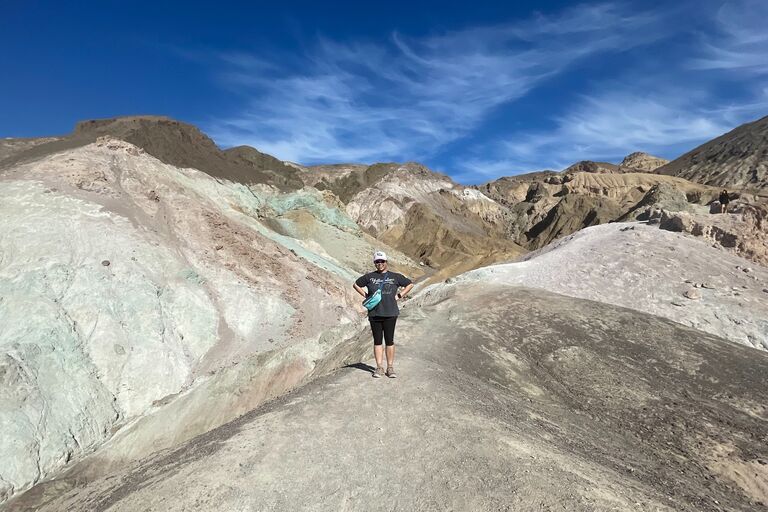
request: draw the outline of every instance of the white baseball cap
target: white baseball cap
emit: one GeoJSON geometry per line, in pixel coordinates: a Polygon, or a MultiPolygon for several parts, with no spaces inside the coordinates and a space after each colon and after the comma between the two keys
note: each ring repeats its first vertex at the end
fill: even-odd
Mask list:
{"type": "Polygon", "coordinates": [[[373,255],[373,261],[382,260],[387,261],[387,256],[385,252],[381,251],[376,251],[373,255]]]}

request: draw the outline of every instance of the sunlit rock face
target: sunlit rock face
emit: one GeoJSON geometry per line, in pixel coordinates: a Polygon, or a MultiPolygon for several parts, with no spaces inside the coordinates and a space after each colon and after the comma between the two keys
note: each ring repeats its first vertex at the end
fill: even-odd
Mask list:
{"type": "Polygon", "coordinates": [[[650,172],[670,162],[668,160],[642,152],[633,152],[625,157],[619,165],[619,169],[633,169],[636,171],[643,171],[650,172]]]}
{"type": "Polygon", "coordinates": [[[218,316],[195,271],[174,251],[145,237],[126,218],[102,210],[99,205],[52,191],[39,181],[0,181],[1,214],[6,223],[2,233],[3,263],[0,273],[0,286],[4,299],[0,305],[0,337],[3,353],[2,420],[6,437],[0,445],[0,459],[17,462],[18,468],[3,467],[3,480],[16,487],[40,477],[70,459],[73,453],[90,448],[110,434],[111,427],[148,409],[153,401],[176,392],[190,382],[194,365],[217,340],[218,316]]]}
{"type": "MultiPolygon", "coordinates": [[[[282,193],[266,185],[248,186],[214,178],[200,171],[166,165],[130,143],[106,137],[94,143],[5,168],[0,176],[0,331],[0,496],[6,497],[57,470],[73,458],[90,451],[126,425],[253,356],[286,349],[301,340],[314,340],[331,326],[358,325],[361,306],[349,284],[366,265],[376,243],[364,237],[355,223],[315,188],[282,193]]],[[[337,341],[332,339],[318,349],[305,345],[307,356],[281,388],[298,383],[337,341]]],[[[393,264],[415,265],[392,249],[393,264]]],[[[197,399],[195,407],[202,411],[205,400],[197,399]]],[[[222,411],[218,423],[231,419],[222,411]]]]}
{"type": "Polygon", "coordinates": [[[568,170],[561,173],[543,172],[502,178],[477,187],[484,194],[508,209],[508,232],[510,237],[522,246],[532,250],[541,248],[553,241],[587,227],[622,220],[634,220],[649,207],[662,201],[661,207],[672,208],[666,199],[668,195],[682,196],[682,203],[673,205],[679,209],[691,209],[700,208],[717,196],[717,189],[669,176],[664,176],[622,168],[633,172],[591,172],[568,170]],[[659,188],[670,192],[662,198],[657,197],[659,188]]]}
{"type": "Polygon", "coordinates": [[[477,190],[457,184],[447,176],[433,171],[417,163],[410,162],[405,164],[390,163],[367,166],[342,165],[304,168],[302,172],[306,182],[333,193],[344,206],[346,213],[367,233],[395,247],[437,272],[432,279],[447,275],[455,275],[471,268],[518,256],[524,252],[520,246],[508,236],[509,216],[506,208],[477,190]]]}
{"type": "MultiPolygon", "coordinates": [[[[697,212],[668,211],[662,208],[652,210],[649,214],[651,223],[656,224],[662,229],[679,232],[684,232],[699,237],[716,247],[720,247],[764,267],[768,266],[768,205],[737,202],[735,205],[730,206],[727,214],[713,214],[697,212]]],[[[742,268],[749,269],[749,265],[743,263],[742,268]]],[[[714,204],[713,209],[719,208],[720,204],[714,204]]]]}

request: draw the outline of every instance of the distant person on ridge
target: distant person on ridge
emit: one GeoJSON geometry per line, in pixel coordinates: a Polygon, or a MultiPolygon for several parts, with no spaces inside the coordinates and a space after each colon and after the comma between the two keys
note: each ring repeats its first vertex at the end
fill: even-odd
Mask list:
{"type": "Polygon", "coordinates": [[[728,203],[729,205],[730,200],[729,195],[726,189],[723,189],[719,196],[719,200],[721,207],[721,214],[727,213],[728,203]]]}
{"type": "Polygon", "coordinates": [[[387,255],[381,251],[376,251],[373,256],[373,260],[376,270],[359,277],[354,284],[354,289],[364,297],[376,300],[380,294],[380,301],[368,307],[368,316],[372,331],[374,343],[374,354],[377,366],[372,377],[379,378],[384,375],[390,378],[395,378],[394,362],[395,358],[394,333],[399,310],[397,302],[408,294],[414,286],[411,280],[401,274],[388,271],[387,255]],[[386,344],[386,352],[387,368],[385,373],[383,366],[384,351],[382,345],[382,337],[386,344]],[[367,287],[367,293],[362,289],[367,287]],[[398,291],[400,287],[405,289],[398,291]]]}

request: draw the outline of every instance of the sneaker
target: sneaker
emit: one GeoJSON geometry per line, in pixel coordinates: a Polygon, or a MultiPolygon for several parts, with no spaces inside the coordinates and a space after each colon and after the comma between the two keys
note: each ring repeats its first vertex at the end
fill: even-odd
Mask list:
{"type": "Polygon", "coordinates": [[[391,366],[387,368],[386,373],[385,373],[387,377],[392,378],[396,378],[397,376],[395,372],[393,366],[392,368],[391,366]]]}
{"type": "Polygon", "coordinates": [[[373,373],[372,376],[375,378],[381,378],[384,374],[384,369],[381,367],[377,367],[373,373]]]}

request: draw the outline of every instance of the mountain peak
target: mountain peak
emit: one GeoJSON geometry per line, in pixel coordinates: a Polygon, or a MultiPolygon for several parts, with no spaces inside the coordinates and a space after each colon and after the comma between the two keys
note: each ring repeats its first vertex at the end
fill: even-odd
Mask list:
{"type": "Polygon", "coordinates": [[[668,163],[668,160],[643,152],[633,152],[625,157],[618,166],[650,172],[668,163]]]}

